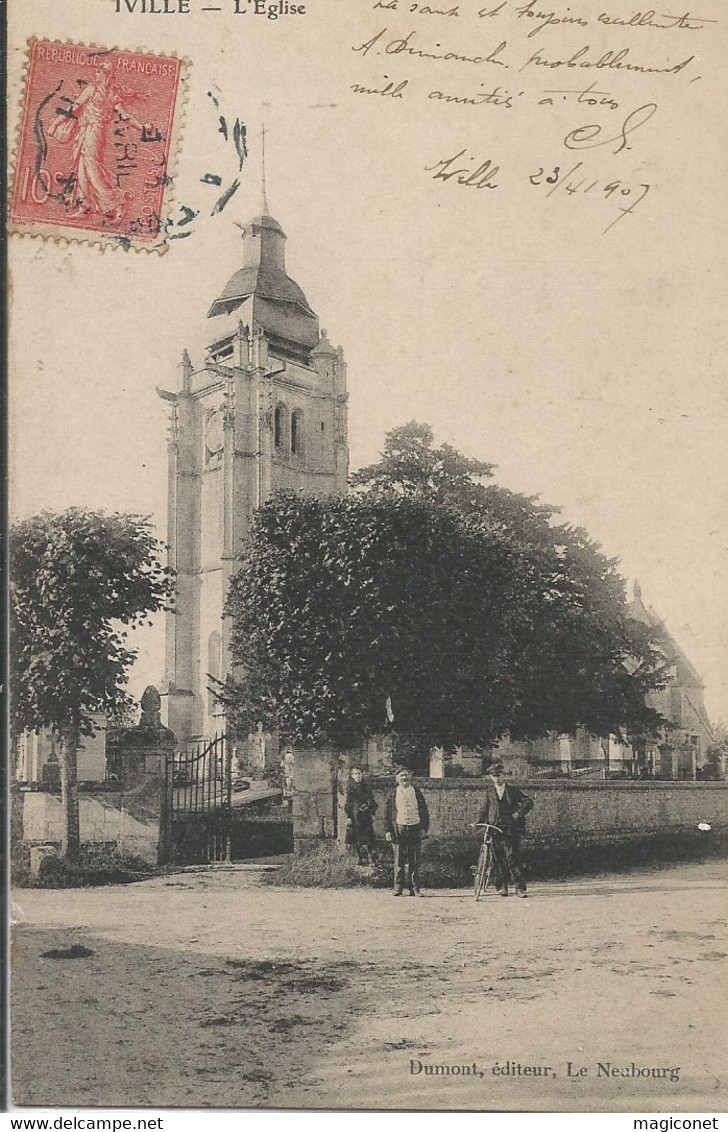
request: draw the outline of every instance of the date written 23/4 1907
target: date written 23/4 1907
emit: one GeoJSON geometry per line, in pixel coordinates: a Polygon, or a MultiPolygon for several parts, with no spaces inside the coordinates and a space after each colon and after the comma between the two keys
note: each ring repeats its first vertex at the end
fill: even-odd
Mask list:
{"type": "MultiPolygon", "coordinates": [[[[558,193],[573,198],[592,193],[592,199],[599,198],[616,208],[617,213],[604,230],[605,234],[628,215],[633,215],[650,190],[651,185],[622,178],[593,177],[580,160],[567,170],[563,166],[539,167],[527,176],[528,182],[549,199],[558,193]]],[[[469,188],[497,190],[501,182],[501,168],[491,159],[478,160],[463,149],[452,156],[425,167],[425,171],[431,173],[433,180],[469,188]]]]}

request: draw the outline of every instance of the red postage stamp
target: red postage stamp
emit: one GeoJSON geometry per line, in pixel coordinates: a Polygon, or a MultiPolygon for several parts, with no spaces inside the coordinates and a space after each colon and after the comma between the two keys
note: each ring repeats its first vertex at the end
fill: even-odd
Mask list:
{"type": "Polygon", "coordinates": [[[164,247],[165,211],[169,206],[171,171],[184,78],[184,61],[175,57],[32,39],[29,45],[29,56],[10,207],[10,230],[150,248],[164,247]]]}

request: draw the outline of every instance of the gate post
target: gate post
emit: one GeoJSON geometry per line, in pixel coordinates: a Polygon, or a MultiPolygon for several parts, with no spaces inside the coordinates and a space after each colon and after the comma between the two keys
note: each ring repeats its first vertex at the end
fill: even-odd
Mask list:
{"type": "Polygon", "coordinates": [[[160,830],[158,848],[158,865],[166,865],[172,862],[172,810],[174,782],[174,753],[170,751],[165,751],[164,778],[160,817],[160,830]]]}
{"type": "Polygon", "coordinates": [[[165,864],[170,860],[171,844],[171,798],[170,791],[171,771],[170,767],[175,741],[173,733],[161,724],[159,692],[152,686],[147,686],[141,698],[141,719],[137,726],[126,730],[119,736],[115,749],[111,753],[112,761],[117,768],[122,812],[144,824],[157,823],[156,848],[157,864],[165,864]]]}
{"type": "Polygon", "coordinates": [[[338,763],[338,754],[329,748],[297,748],[294,753],[295,757],[293,781],[293,803],[292,812],[293,820],[294,852],[301,854],[318,842],[335,839],[337,824],[337,794],[336,771],[338,763]]]}
{"type": "Polygon", "coordinates": [[[232,741],[225,735],[222,739],[224,746],[224,774],[225,794],[223,802],[225,813],[226,839],[224,860],[229,863],[232,859],[232,741]]]}

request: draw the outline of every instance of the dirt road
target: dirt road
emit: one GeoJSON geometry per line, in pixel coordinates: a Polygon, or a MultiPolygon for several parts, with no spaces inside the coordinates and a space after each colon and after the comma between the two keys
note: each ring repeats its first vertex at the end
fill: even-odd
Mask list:
{"type": "Polygon", "coordinates": [[[16,892],[13,955],[13,1091],[16,1104],[188,1107],[417,1108],[578,1111],[724,1111],[727,1097],[725,1005],[728,963],[728,861],[535,887],[527,901],[491,896],[477,904],[466,891],[432,891],[422,899],[394,899],[383,890],[287,890],[262,886],[259,873],[241,865],[175,875],[129,886],[65,891],[24,890],[16,892]]]}

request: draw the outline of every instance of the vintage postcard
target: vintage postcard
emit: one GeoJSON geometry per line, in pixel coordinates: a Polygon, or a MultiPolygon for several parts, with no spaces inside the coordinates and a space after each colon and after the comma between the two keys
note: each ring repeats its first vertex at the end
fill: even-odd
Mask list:
{"type": "Polygon", "coordinates": [[[707,1122],[726,1108],[725,1007],[728,942],[728,466],[725,68],[728,16],[717,0],[643,8],[626,0],[10,0],[8,15],[9,418],[11,554],[11,1104],[22,1109],[258,1109],[609,1113],[695,1114],[707,1122]]]}

